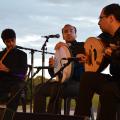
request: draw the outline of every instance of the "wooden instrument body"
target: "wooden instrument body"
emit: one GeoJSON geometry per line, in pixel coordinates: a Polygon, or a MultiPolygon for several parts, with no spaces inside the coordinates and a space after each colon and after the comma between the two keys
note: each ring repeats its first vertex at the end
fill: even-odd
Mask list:
{"type": "Polygon", "coordinates": [[[105,59],[104,57],[104,53],[106,46],[106,45],[100,38],[90,37],[86,40],[86,41],[84,46],[87,57],[88,55],[88,60],[85,64],[85,71],[100,72],[104,70],[108,65],[108,63],[105,59]]]}

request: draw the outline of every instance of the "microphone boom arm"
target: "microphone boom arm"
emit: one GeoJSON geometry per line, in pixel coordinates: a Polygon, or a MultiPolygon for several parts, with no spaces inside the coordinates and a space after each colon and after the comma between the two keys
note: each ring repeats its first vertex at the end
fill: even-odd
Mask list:
{"type": "MultiPolygon", "coordinates": [[[[64,70],[64,68],[68,66],[72,61],[69,61],[63,65],[58,72],[57,72],[47,81],[50,81],[55,77],[60,74],[60,72],[64,70]]],[[[61,82],[60,80],[59,82],[61,82]]]]}

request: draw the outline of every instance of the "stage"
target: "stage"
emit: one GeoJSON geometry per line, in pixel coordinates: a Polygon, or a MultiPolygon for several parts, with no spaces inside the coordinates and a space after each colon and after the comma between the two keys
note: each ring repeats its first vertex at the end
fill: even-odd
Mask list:
{"type": "Polygon", "coordinates": [[[74,111],[72,110],[70,111],[70,115],[63,115],[64,111],[62,109],[61,114],[61,115],[50,114],[46,113],[44,114],[40,114],[30,113],[28,108],[26,113],[24,113],[22,112],[20,106],[17,112],[13,112],[12,110],[4,108],[0,108],[0,120],[83,120],[82,118],[77,116],[73,116],[74,111]]]}

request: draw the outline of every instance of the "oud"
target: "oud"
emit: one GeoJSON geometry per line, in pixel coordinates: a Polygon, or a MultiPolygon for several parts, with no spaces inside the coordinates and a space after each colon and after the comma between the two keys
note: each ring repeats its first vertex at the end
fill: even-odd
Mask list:
{"type": "Polygon", "coordinates": [[[100,38],[90,37],[86,40],[86,41],[84,46],[86,55],[88,56],[88,60],[85,64],[85,71],[100,72],[104,70],[108,65],[108,62],[105,60],[104,55],[104,51],[107,46],[100,38]]]}

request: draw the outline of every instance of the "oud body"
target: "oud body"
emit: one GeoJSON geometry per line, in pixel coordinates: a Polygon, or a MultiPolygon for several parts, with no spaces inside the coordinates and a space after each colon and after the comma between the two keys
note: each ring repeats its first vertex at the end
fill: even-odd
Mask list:
{"type": "Polygon", "coordinates": [[[86,41],[84,46],[86,55],[88,56],[88,60],[85,64],[85,71],[98,72],[100,72],[104,70],[108,65],[108,63],[105,58],[104,55],[105,48],[107,47],[105,43],[100,38],[90,37],[86,40],[86,41]]]}

